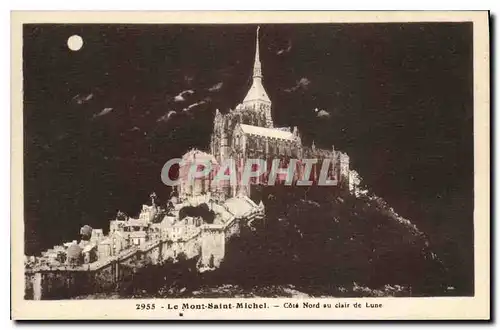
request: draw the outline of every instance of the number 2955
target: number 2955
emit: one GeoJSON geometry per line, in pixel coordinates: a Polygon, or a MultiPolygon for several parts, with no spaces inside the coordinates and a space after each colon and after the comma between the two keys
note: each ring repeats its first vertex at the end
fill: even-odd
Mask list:
{"type": "Polygon", "coordinates": [[[136,310],[155,310],[155,305],[153,302],[152,304],[148,303],[144,303],[140,304],[136,304],[136,310]]]}

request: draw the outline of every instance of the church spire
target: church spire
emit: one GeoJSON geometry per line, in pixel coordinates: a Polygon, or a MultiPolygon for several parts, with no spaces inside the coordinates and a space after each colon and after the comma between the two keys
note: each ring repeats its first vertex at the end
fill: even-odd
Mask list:
{"type": "Polygon", "coordinates": [[[262,113],[264,116],[265,122],[261,122],[259,126],[269,127],[273,127],[271,112],[271,101],[268,96],[266,92],[262,83],[262,77],[263,79],[261,64],[260,60],[259,45],[259,33],[260,27],[257,27],[256,40],[255,57],[254,61],[253,74],[252,84],[247,94],[244,99],[242,104],[244,108],[253,110],[262,113]]]}
{"type": "Polygon", "coordinates": [[[253,71],[253,80],[252,85],[245,98],[243,104],[251,105],[253,106],[258,104],[265,103],[270,106],[271,102],[262,84],[262,71],[260,59],[259,48],[259,33],[260,27],[257,28],[255,55],[253,71]]]}
{"type": "Polygon", "coordinates": [[[262,77],[262,72],[260,59],[259,48],[259,34],[260,26],[257,27],[256,40],[256,48],[254,64],[253,73],[253,79],[261,79],[262,77]]]}

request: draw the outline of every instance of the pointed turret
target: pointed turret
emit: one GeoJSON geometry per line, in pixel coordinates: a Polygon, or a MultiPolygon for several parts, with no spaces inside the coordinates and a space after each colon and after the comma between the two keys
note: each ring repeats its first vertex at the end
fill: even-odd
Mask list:
{"type": "Polygon", "coordinates": [[[157,196],[155,192],[153,192],[150,194],[151,206],[156,206],[156,204],[157,196]]]}

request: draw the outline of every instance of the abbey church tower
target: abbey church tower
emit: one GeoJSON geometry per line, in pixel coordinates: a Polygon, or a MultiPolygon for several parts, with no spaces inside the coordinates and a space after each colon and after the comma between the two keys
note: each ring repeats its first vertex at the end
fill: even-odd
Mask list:
{"type": "Polygon", "coordinates": [[[263,76],[262,65],[260,60],[259,37],[260,27],[258,27],[256,33],[255,53],[252,77],[252,83],[243,101],[225,115],[218,110],[214,119],[214,126],[211,141],[211,152],[216,158],[219,161],[231,156],[237,150],[231,146],[234,139],[233,132],[237,124],[251,125],[251,126],[267,128],[274,128],[271,111],[272,107],[272,103],[263,85],[263,76]]]}
{"type": "Polygon", "coordinates": [[[262,83],[262,68],[260,60],[259,45],[259,31],[260,27],[258,27],[256,37],[256,47],[253,71],[253,77],[252,84],[247,94],[242,103],[243,108],[260,112],[264,115],[265,121],[264,125],[258,125],[270,128],[274,127],[271,114],[271,101],[268,96],[262,83]]]}
{"type": "MultiPolygon", "coordinates": [[[[260,58],[259,39],[259,29],[257,27],[254,64],[253,63],[252,83],[242,102],[225,114],[217,110],[215,115],[213,130],[210,143],[210,152],[213,156],[216,164],[221,164],[230,158],[240,167],[237,171],[239,176],[243,171],[243,165],[247,159],[261,159],[270,164],[274,159],[278,159],[281,163],[285,164],[291,159],[301,159],[306,158],[317,159],[319,164],[326,159],[331,162],[330,172],[335,173],[339,180],[339,186],[348,187],[349,179],[349,158],[346,154],[336,150],[325,150],[303,145],[298,127],[275,127],[273,121],[271,112],[272,108],[272,103],[263,85],[263,72],[260,58]]],[[[238,184],[229,186],[221,190],[220,186],[215,190],[220,192],[222,198],[234,197],[239,194],[251,195],[251,190],[249,186],[242,186],[238,184]]],[[[319,173],[321,165],[314,165],[312,173],[319,173]]],[[[267,171],[259,182],[265,182],[267,171]]],[[[297,172],[297,178],[302,174],[297,172]]]]}

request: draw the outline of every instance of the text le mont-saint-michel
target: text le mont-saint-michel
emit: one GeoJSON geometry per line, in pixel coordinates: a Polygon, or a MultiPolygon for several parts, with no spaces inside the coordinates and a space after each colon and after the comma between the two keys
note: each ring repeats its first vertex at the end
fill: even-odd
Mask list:
{"type": "Polygon", "coordinates": [[[162,309],[175,310],[206,310],[229,309],[258,309],[275,308],[296,309],[305,308],[303,309],[326,308],[381,308],[384,306],[380,303],[365,302],[364,304],[358,302],[354,303],[340,302],[287,302],[279,304],[259,303],[237,302],[239,303],[199,303],[195,304],[191,303],[169,303],[163,306],[162,309]]]}

